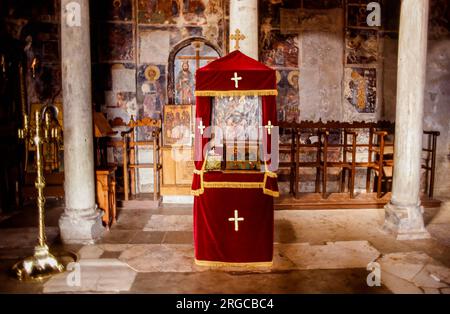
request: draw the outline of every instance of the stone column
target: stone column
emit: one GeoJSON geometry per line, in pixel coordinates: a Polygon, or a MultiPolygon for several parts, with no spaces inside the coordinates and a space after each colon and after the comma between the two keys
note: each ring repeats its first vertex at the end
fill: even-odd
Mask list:
{"type": "Polygon", "coordinates": [[[392,194],[391,202],[386,205],[384,229],[394,233],[398,240],[420,239],[430,237],[424,226],[423,215],[423,208],[420,203],[420,180],[421,158],[423,123],[423,110],[426,64],[429,0],[402,0],[401,10],[399,40],[396,117],[394,167],[392,194]]]}
{"type": "MultiPolygon", "coordinates": [[[[239,50],[248,56],[258,61],[258,0],[230,0],[230,18],[229,29],[230,35],[234,34],[237,28],[239,29],[241,34],[245,35],[245,39],[239,42],[240,49],[239,50]]],[[[229,42],[230,52],[234,51],[235,41],[231,39],[229,42]]]]}
{"type": "Polygon", "coordinates": [[[64,243],[92,243],[101,236],[103,230],[100,212],[97,208],[95,201],[94,161],[93,142],[93,132],[91,90],[91,76],[89,0],[61,0],[61,42],[62,78],[64,121],[64,168],[65,210],[59,221],[61,236],[64,243]]]}

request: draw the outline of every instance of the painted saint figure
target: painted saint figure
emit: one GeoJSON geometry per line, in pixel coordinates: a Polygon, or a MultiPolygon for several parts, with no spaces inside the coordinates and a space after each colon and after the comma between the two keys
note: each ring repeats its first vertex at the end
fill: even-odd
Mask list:
{"type": "Polygon", "coordinates": [[[147,81],[142,84],[141,89],[144,96],[143,105],[144,112],[144,116],[152,118],[158,118],[161,110],[163,101],[162,96],[162,90],[160,84],[158,80],[160,77],[160,71],[158,67],[152,65],[147,67],[144,74],[147,81]]]}
{"type": "Polygon", "coordinates": [[[193,76],[189,68],[189,63],[186,61],[182,63],[182,68],[179,72],[176,83],[176,92],[177,96],[178,104],[194,104],[194,95],[193,91],[194,87],[194,81],[193,76]]]}
{"type": "Polygon", "coordinates": [[[352,71],[351,76],[352,80],[349,84],[351,89],[353,92],[353,96],[351,100],[352,104],[360,111],[363,111],[366,106],[366,82],[363,76],[356,71],[352,71]]]}
{"type": "Polygon", "coordinates": [[[299,71],[296,70],[289,72],[287,79],[290,86],[287,91],[286,96],[286,106],[285,104],[286,110],[285,115],[286,121],[300,121],[300,114],[299,110],[300,106],[299,99],[299,71]]]}

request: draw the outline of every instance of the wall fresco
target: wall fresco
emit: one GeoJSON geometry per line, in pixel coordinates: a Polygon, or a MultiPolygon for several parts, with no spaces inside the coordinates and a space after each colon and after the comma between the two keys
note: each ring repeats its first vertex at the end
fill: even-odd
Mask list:
{"type": "Polygon", "coordinates": [[[155,65],[145,64],[139,66],[139,70],[137,76],[137,98],[140,105],[139,118],[148,117],[155,119],[161,118],[161,112],[165,103],[166,87],[165,83],[166,81],[165,65],[155,65]]]}
{"type": "Polygon", "coordinates": [[[206,0],[138,0],[138,19],[139,23],[156,24],[182,24],[201,25],[206,23],[206,18],[205,11],[208,1],[206,0]]]}
{"type": "Polygon", "coordinates": [[[113,21],[111,20],[126,21],[131,21],[133,16],[133,0],[96,0],[91,2],[91,4],[95,3],[96,4],[91,6],[91,13],[96,19],[113,21]]]}
{"type": "Polygon", "coordinates": [[[133,25],[129,24],[109,23],[105,23],[100,26],[98,37],[100,41],[99,50],[99,57],[101,61],[114,61],[118,60],[125,61],[134,61],[134,54],[133,29],[133,25]]]}
{"type": "Polygon", "coordinates": [[[378,31],[374,30],[349,29],[346,33],[346,64],[376,64],[378,60],[378,31]]]}
{"type": "Polygon", "coordinates": [[[345,68],[345,98],[355,109],[358,113],[374,113],[376,106],[376,69],[354,68],[345,68]]]}

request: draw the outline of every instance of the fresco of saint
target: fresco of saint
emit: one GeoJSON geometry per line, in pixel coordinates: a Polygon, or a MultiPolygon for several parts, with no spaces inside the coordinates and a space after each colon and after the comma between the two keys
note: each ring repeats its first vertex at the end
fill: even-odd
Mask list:
{"type": "Polygon", "coordinates": [[[159,116],[158,112],[161,111],[162,105],[163,105],[161,97],[162,93],[162,89],[158,80],[160,77],[160,72],[157,66],[148,66],[145,72],[145,77],[147,81],[142,84],[141,89],[144,96],[143,104],[144,112],[144,116],[152,118],[158,118],[159,116]]]}
{"type": "Polygon", "coordinates": [[[177,77],[175,90],[176,90],[177,99],[177,103],[182,104],[194,104],[195,100],[194,93],[194,77],[192,73],[189,68],[189,64],[186,60],[182,65],[182,69],[179,72],[177,77]]]}

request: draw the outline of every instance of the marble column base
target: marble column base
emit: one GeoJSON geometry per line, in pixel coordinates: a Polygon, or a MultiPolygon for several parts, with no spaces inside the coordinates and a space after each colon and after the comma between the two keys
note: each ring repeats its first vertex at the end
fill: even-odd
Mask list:
{"type": "Polygon", "coordinates": [[[398,240],[407,240],[426,239],[430,238],[430,235],[424,226],[423,217],[423,208],[421,205],[407,206],[402,206],[389,203],[385,206],[385,219],[383,227],[384,231],[394,234],[398,240]]]}
{"type": "Polygon", "coordinates": [[[59,221],[60,232],[63,243],[70,244],[92,244],[101,238],[105,229],[102,224],[102,211],[100,211],[95,208],[80,210],[66,209],[59,221]]]}

